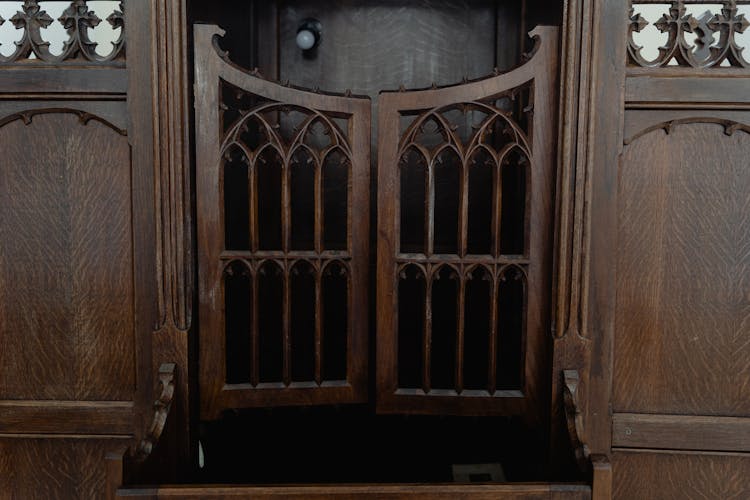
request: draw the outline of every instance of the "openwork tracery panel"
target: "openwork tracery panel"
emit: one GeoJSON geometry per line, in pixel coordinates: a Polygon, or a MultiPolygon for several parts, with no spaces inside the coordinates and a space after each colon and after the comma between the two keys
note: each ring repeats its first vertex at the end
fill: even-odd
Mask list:
{"type": "Polygon", "coordinates": [[[85,0],[72,0],[55,20],[48,11],[52,8],[49,4],[62,3],[33,0],[25,0],[21,2],[0,1],[0,8],[6,14],[18,9],[5,20],[0,12],[0,26],[6,23],[12,24],[15,30],[3,29],[0,33],[0,64],[21,63],[104,63],[125,62],[125,13],[124,2],[96,2],[100,4],[112,4],[112,9],[105,18],[112,30],[104,35],[104,30],[96,29],[103,21],[85,0]],[[51,28],[56,26],[62,28],[65,33],[62,37],[62,45],[59,51],[51,49],[51,43],[60,35],[51,28]],[[9,46],[14,46],[14,50],[7,50],[9,46]]]}
{"type": "Polygon", "coordinates": [[[255,73],[245,73],[227,61],[213,48],[211,27],[196,28],[197,72],[208,72],[197,80],[203,87],[198,96],[198,129],[206,134],[198,142],[198,230],[201,277],[201,384],[204,416],[211,418],[224,408],[354,402],[366,398],[366,293],[368,214],[369,100],[309,93],[264,80],[255,73]]]}
{"type": "Polygon", "coordinates": [[[750,2],[742,0],[729,0],[721,2],[708,2],[700,0],[677,0],[670,3],[654,1],[634,1],[629,16],[628,63],[633,66],[650,67],[677,66],[699,68],[720,67],[730,67],[749,68],[750,64],[744,51],[748,40],[744,35],[750,23],[746,16],[750,11],[750,2]]]}
{"type": "Polygon", "coordinates": [[[379,327],[378,332],[379,408],[384,411],[433,412],[467,414],[520,414],[530,408],[541,385],[537,367],[544,356],[545,303],[548,299],[544,285],[550,264],[552,151],[551,130],[554,63],[547,58],[554,53],[554,29],[540,32],[535,54],[528,63],[511,73],[456,87],[408,93],[391,93],[381,96],[380,137],[379,192],[380,199],[379,284],[379,327]]]}

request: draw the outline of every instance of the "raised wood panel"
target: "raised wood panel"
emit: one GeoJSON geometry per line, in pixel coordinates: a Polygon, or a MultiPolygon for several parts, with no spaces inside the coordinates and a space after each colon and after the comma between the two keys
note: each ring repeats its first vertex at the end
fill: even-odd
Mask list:
{"type": "Polygon", "coordinates": [[[641,76],[631,76],[626,79],[625,90],[625,98],[627,103],[645,102],[656,103],[724,103],[747,104],[750,100],[747,91],[747,72],[726,74],[719,76],[715,71],[711,71],[711,76],[703,75],[698,76],[694,69],[668,76],[658,75],[651,71],[641,76]],[[677,79],[673,76],[684,76],[677,79]]]}
{"type": "Polygon", "coordinates": [[[107,452],[127,445],[128,439],[54,438],[50,439],[5,437],[0,437],[0,500],[13,500],[92,499],[105,497],[106,465],[104,458],[107,452]]]}
{"type": "Polygon", "coordinates": [[[28,401],[0,401],[0,433],[97,434],[110,434],[127,435],[133,432],[134,407],[132,402],[28,401]]]}
{"type": "Polygon", "coordinates": [[[748,295],[750,255],[750,179],[747,173],[747,159],[750,155],[750,134],[739,129],[729,136],[731,123],[688,123],[675,125],[670,131],[654,130],[638,138],[625,148],[619,172],[617,276],[616,289],[617,293],[613,407],[618,412],[717,415],[747,415],[750,411],[750,300],[748,295]]]}
{"type": "Polygon", "coordinates": [[[750,418],[731,417],[633,414],[615,413],[613,417],[613,434],[612,439],[614,447],[668,449],[677,450],[692,450],[750,452],[750,418]]]}
{"type": "Polygon", "coordinates": [[[614,500],[662,500],[705,499],[742,500],[750,498],[750,455],[739,455],[683,454],[615,451],[612,456],[614,480],[614,500]]]}
{"type": "Polygon", "coordinates": [[[134,391],[133,272],[130,184],[130,152],[127,138],[99,121],[91,120],[85,124],[79,115],[70,113],[34,115],[27,124],[22,120],[11,121],[0,129],[0,142],[3,146],[3,163],[0,172],[0,239],[4,242],[0,260],[0,399],[132,400],[134,391]]]}

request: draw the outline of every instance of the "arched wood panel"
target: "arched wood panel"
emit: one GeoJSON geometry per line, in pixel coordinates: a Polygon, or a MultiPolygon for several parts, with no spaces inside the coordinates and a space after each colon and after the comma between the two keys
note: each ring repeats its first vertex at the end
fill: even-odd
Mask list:
{"type": "Polygon", "coordinates": [[[669,124],[641,135],[625,147],[619,174],[618,212],[617,293],[613,407],[616,412],[737,416],[750,415],[750,301],[748,297],[748,269],[750,265],[750,177],[747,170],[747,159],[750,155],[750,133],[742,129],[732,132],[733,122],[698,119],[669,124]]]}
{"type": "Polygon", "coordinates": [[[0,170],[0,202],[3,208],[0,225],[3,250],[0,255],[0,400],[132,401],[135,391],[134,294],[130,150],[126,137],[98,120],[84,121],[80,114],[59,112],[41,114],[9,122],[0,128],[0,141],[3,145],[3,166],[0,170]]]}

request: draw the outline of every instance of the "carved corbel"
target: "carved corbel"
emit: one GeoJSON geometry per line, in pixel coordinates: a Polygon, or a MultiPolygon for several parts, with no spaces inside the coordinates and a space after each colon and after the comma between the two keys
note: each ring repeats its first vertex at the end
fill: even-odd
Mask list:
{"type": "Polygon", "coordinates": [[[134,461],[141,462],[149,456],[158,442],[164,430],[174,398],[175,390],[175,381],[177,368],[174,363],[163,363],[159,370],[159,396],[154,403],[153,407],[154,413],[151,425],[146,436],[139,444],[134,456],[134,461]]]}
{"type": "Polygon", "coordinates": [[[579,374],[577,370],[563,370],[564,383],[563,388],[564,406],[567,428],[569,437],[576,461],[580,469],[584,472],[588,470],[589,466],[590,451],[583,438],[584,434],[581,404],[579,398],[578,386],[580,379],[579,374]]]}

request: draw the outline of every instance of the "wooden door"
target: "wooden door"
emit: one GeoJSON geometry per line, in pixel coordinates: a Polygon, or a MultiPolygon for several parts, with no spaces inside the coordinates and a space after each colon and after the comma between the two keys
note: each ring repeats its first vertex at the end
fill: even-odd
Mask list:
{"type": "Polygon", "coordinates": [[[379,106],[378,235],[377,373],[378,411],[391,412],[480,415],[487,414],[524,415],[533,420],[543,418],[548,384],[547,376],[553,205],[557,29],[544,27],[532,33],[536,44],[529,60],[513,71],[463,85],[422,91],[381,93],[379,106]]]}
{"type": "Polygon", "coordinates": [[[370,99],[308,92],[266,80],[231,65],[218,48],[220,29],[206,25],[195,26],[196,65],[197,191],[200,316],[200,389],[202,418],[215,418],[226,408],[363,402],[367,399],[367,362],[370,99]]]}

